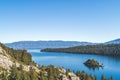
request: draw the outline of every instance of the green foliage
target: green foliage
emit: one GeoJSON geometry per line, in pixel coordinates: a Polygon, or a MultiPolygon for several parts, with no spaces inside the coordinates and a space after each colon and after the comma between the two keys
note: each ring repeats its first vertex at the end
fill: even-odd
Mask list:
{"type": "MultiPolygon", "coordinates": [[[[85,72],[86,71],[79,72],[81,71],[77,71],[76,74],[80,79],[81,80],[99,80],[95,77],[97,76],[90,75],[85,72]]],[[[113,80],[113,78],[112,77],[108,78],[108,79],[103,76],[105,75],[102,75],[101,78],[101,80],[113,80]]]]}
{"type": "MultiPolygon", "coordinates": [[[[51,65],[47,67],[46,66],[42,66],[38,68],[41,70],[40,73],[37,73],[34,69],[30,69],[30,71],[24,71],[22,67],[23,66],[17,67],[14,65],[11,67],[10,73],[9,75],[7,71],[3,71],[0,75],[0,80],[60,80],[60,73],[57,67],[56,69],[55,67],[51,65]]],[[[97,80],[95,76],[87,74],[85,71],[79,72],[81,71],[77,71],[76,74],[80,79],[81,80],[97,80]]],[[[103,76],[105,75],[102,75],[101,78],[101,80],[113,80],[113,78],[112,77],[108,78],[108,79],[103,76]]],[[[68,80],[71,80],[71,77],[67,75],[68,72],[70,72],[69,68],[66,73],[66,76],[70,79],[68,80]]]]}
{"type": "Polygon", "coordinates": [[[14,64],[11,68],[9,78],[8,76],[8,80],[38,80],[38,73],[36,73],[36,71],[32,69],[29,71],[28,72],[24,71],[23,72],[22,66],[21,66],[17,68],[14,64]]]}
{"type": "Polygon", "coordinates": [[[96,68],[103,67],[103,64],[99,64],[99,62],[93,59],[89,59],[85,62],[84,63],[87,67],[95,69],[96,68]]]}
{"type": "Polygon", "coordinates": [[[107,45],[101,44],[97,45],[93,45],[79,46],[67,48],[49,48],[41,50],[41,51],[50,52],[61,52],[74,53],[79,53],[77,54],[81,53],[80,54],[84,53],[89,54],[87,53],[96,54],[106,55],[115,56],[120,56],[120,44],[109,44],[107,45]]]}
{"type": "Polygon", "coordinates": [[[34,69],[30,69],[30,71],[27,71],[29,72],[23,70],[22,66],[18,67],[17,68],[14,64],[11,68],[9,76],[7,72],[7,71],[2,73],[1,75],[0,73],[0,80],[59,80],[59,75],[60,73],[57,67],[56,69],[55,67],[51,65],[47,67],[45,66],[39,67],[42,71],[39,72],[41,73],[37,73],[34,69]]]}
{"type": "Polygon", "coordinates": [[[0,75],[0,80],[8,80],[8,73],[5,71],[3,71],[0,75]]]}
{"type": "Polygon", "coordinates": [[[38,80],[38,76],[37,72],[33,69],[30,69],[29,73],[30,79],[31,80],[38,80]]]}
{"type": "Polygon", "coordinates": [[[58,69],[59,68],[56,68],[52,65],[51,65],[47,67],[43,66],[39,68],[43,71],[41,72],[40,73],[40,80],[59,80],[59,76],[60,72],[58,69]],[[44,73],[47,72],[46,74],[44,73]]]}
{"type": "Polygon", "coordinates": [[[0,68],[0,72],[4,70],[1,66],[0,68]]]}
{"type": "Polygon", "coordinates": [[[0,42],[0,46],[6,51],[6,53],[16,60],[28,65],[31,64],[35,64],[32,60],[32,56],[25,50],[15,50],[11,48],[7,47],[1,43],[0,42]]]}

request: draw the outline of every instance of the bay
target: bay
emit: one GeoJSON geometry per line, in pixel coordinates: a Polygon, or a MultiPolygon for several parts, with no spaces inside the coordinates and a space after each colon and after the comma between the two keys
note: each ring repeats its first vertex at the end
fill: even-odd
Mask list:
{"type": "Polygon", "coordinates": [[[120,58],[116,58],[107,56],[96,55],[84,54],[73,54],[54,52],[40,52],[40,50],[28,50],[32,56],[32,59],[39,65],[43,65],[47,66],[49,65],[53,65],[57,67],[64,67],[66,69],[70,69],[70,70],[75,72],[76,71],[85,71],[90,74],[95,75],[98,79],[99,80],[101,79],[101,75],[103,75],[108,78],[112,76],[114,79],[115,80],[120,80],[120,58]],[[86,60],[88,60],[89,59],[94,59],[98,61],[99,62],[105,66],[103,68],[99,68],[94,70],[87,67],[83,64],[86,60]]]}

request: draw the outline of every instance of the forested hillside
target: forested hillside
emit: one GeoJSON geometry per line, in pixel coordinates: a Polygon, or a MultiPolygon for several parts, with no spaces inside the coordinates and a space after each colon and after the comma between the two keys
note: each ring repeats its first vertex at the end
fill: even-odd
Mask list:
{"type": "Polygon", "coordinates": [[[32,56],[25,50],[15,50],[11,48],[5,46],[4,44],[0,43],[0,80],[80,80],[79,77],[77,77],[74,73],[70,72],[69,73],[73,75],[69,75],[74,79],[69,79],[69,77],[65,75],[66,71],[66,70],[62,68],[55,67],[51,65],[49,66],[40,66],[36,65],[36,63],[32,61],[32,56]],[[65,77],[62,77],[63,76],[65,77]]]}
{"type": "Polygon", "coordinates": [[[98,44],[100,45],[93,45],[79,46],[67,48],[49,48],[41,50],[41,51],[45,52],[43,51],[48,52],[62,52],[73,53],[77,53],[80,54],[78,53],[83,54],[94,54],[107,55],[116,56],[120,56],[120,44],[106,44],[108,45],[102,44],[98,44]]]}
{"type": "Polygon", "coordinates": [[[16,60],[28,65],[29,64],[34,64],[34,62],[32,60],[32,56],[25,50],[15,50],[12,48],[10,48],[1,43],[0,44],[0,45],[2,48],[3,49],[7,52],[6,53],[16,60]]]}

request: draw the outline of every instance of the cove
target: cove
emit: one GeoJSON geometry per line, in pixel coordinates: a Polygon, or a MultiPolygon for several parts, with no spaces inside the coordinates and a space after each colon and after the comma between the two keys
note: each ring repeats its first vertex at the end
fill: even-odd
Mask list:
{"type": "Polygon", "coordinates": [[[120,58],[115,58],[107,56],[96,55],[84,54],[73,54],[67,53],[51,52],[39,52],[39,50],[28,50],[32,56],[33,60],[39,65],[43,65],[47,66],[49,65],[53,65],[57,67],[64,67],[66,69],[70,69],[70,70],[75,72],[76,71],[83,71],[83,70],[90,74],[95,75],[97,78],[98,80],[102,79],[101,78],[102,73],[105,77],[110,77],[112,76],[114,80],[120,80],[120,58]],[[87,67],[83,64],[87,59],[94,59],[98,61],[103,64],[104,64],[104,67],[103,68],[99,68],[94,70],[87,67]]]}

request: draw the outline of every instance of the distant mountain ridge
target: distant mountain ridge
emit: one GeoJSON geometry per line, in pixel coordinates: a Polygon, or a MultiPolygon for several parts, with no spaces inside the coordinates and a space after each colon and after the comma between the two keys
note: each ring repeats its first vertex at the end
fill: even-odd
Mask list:
{"type": "Polygon", "coordinates": [[[118,39],[117,39],[106,42],[106,44],[120,44],[120,38],[118,39]]]}
{"type": "Polygon", "coordinates": [[[98,43],[86,42],[72,41],[63,41],[59,40],[51,41],[21,41],[10,43],[6,43],[5,45],[11,48],[18,49],[38,49],[53,48],[65,48],[77,46],[91,45],[100,44],[120,44],[120,39],[114,39],[116,40],[112,40],[104,43],[98,43]]]}
{"type": "Polygon", "coordinates": [[[20,42],[6,43],[5,45],[11,48],[18,49],[38,49],[51,48],[64,48],[76,46],[85,45],[92,45],[96,43],[87,42],[83,42],[73,41],[18,41],[20,42]]]}

